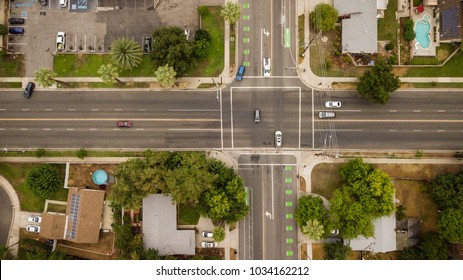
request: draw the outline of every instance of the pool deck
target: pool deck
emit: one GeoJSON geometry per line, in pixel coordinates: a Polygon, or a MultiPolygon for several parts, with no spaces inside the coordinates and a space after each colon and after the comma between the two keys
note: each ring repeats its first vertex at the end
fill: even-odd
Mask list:
{"type": "Polygon", "coordinates": [[[425,8],[424,12],[417,14],[414,10],[411,14],[412,18],[415,23],[422,19],[425,15],[429,15],[431,19],[430,22],[431,23],[430,34],[429,32],[431,42],[429,47],[425,49],[421,48],[418,42],[415,38],[411,43],[411,56],[436,56],[436,44],[434,39],[435,37],[434,27],[436,26],[435,21],[435,19],[433,15],[433,11],[431,7],[425,7],[425,8]]]}

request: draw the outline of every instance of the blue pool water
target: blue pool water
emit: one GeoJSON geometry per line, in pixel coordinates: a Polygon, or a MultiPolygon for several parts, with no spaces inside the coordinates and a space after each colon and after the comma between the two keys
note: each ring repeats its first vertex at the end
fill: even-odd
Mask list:
{"type": "Polygon", "coordinates": [[[104,170],[97,170],[93,173],[92,178],[95,184],[100,185],[107,184],[108,175],[107,174],[104,170]]]}
{"type": "Polygon", "coordinates": [[[431,27],[431,25],[429,21],[431,16],[427,15],[424,18],[418,21],[417,22],[415,26],[416,38],[416,39],[419,44],[421,48],[425,49],[429,47],[431,43],[429,34],[431,27]]]}

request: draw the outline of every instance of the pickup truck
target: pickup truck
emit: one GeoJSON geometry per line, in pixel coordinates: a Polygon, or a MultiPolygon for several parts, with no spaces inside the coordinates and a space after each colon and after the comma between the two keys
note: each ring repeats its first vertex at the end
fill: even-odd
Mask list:
{"type": "Polygon", "coordinates": [[[65,48],[66,34],[63,32],[58,32],[56,39],[57,49],[59,51],[64,50],[65,48]]]}

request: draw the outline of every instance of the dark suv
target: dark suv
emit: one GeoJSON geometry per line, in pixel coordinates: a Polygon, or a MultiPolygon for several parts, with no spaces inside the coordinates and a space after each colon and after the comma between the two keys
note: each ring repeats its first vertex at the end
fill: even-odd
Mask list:
{"type": "Polygon", "coordinates": [[[30,98],[34,90],[35,86],[36,85],[32,82],[29,82],[26,87],[23,93],[24,97],[29,98],[30,98]]]}
{"type": "Polygon", "coordinates": [[[8,19],[9,24],[24,24],[25,20],[24,18],[9,18],[9,21],[8,19]]]}

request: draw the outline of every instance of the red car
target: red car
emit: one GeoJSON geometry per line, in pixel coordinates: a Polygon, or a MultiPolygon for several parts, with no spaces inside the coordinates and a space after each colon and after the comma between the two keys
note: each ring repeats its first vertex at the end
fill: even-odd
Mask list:
{"type": "Polygon", "coordinates": [[[132,127],[132,122],[130,121],[118,121],[117,124],[118,127],[132,127]]]}

